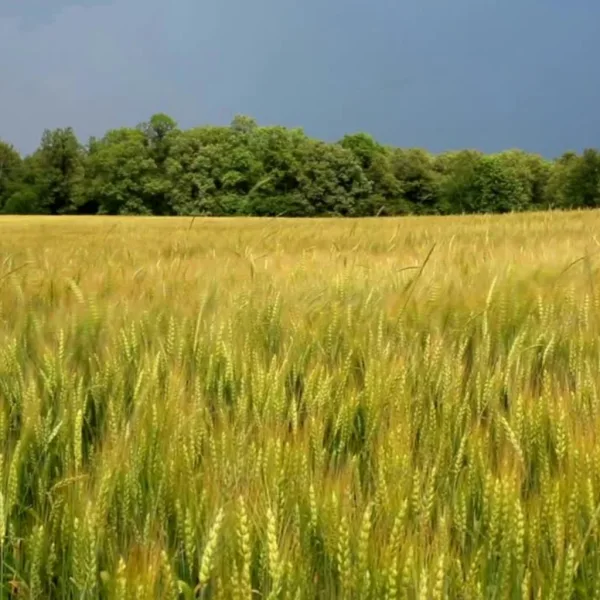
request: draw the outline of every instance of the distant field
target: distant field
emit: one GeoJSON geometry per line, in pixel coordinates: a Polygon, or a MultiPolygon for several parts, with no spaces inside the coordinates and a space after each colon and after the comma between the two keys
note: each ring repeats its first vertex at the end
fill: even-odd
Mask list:
{"type": "Polygon", "coordinates": [[[0,217],[0,507],[1,597],[119,599],[185,598],[256,599],[600,598],[600,211],[476,217],[335,220],[30,217],[0,217]]]}

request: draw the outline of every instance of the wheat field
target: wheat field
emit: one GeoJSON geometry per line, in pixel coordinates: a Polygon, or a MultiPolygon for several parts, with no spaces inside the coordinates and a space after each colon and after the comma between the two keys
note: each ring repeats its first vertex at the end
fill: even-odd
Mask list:
{"type": "Polygon", "coordinates": [[[600,212],[472,217],[337,220],[0,217],[0,538],[2,598],[123,599],[432,599],[600,598],[600,240],[600,212]]]}

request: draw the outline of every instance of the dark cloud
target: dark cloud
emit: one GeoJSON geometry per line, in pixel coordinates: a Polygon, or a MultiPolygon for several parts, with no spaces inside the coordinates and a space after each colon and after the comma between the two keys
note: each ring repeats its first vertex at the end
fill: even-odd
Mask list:
{"type": "Polygon", "coordinates": [[[0,136],[27,152],[35,147],[44,128],[73,125],[82,139],[112,127],[135,124],[156,111],[170,112],[184,126],[206,123],[227,123],[236,112],[252,114],[261,122],[301,126],[310,134],[333,140],[350,131],[367,130],[386,143],[426,147],[434,151],[465,146],[491,150],[517,146],[551,155],[599,143],[600,122],[597,118],[600,90],[596,67],[597,25],[600,21],[600,3],[590,0],[453,0],[305,0],[301,3],[290,0],[174,0],[129,0],[97,1],[3,0],[0,6],[0,136]]]}
{"type": "Polygon", "coordinates": [[[19,22],[19,26],[23,29],[33,28],[42,24],[51,22],[60,12],[66,8],[73,6],[85,7],[111,4],[111,0],[3,0],[0,4],[0,18],[16,18],[19,22]]]}

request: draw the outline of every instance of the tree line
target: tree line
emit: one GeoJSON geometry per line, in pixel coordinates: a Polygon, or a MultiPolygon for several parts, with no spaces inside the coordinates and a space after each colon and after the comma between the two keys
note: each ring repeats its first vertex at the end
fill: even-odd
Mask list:
{"type": "Polygon", "coordinates": [[[421,149],[392,147],[381,144],[365,133],[350,134],[333,144],[308,137],[301,129],[259,125],[248,116],[236,116],[229,126],[206,126],[183,130],[168,115],[156,114],[147,122],[132,128],[110,129],[102,138],[91,138],[86,146],[80,143],[71,127],[44,131],[38,150],[23,158],[10,144],[0,141],[0,212],[6,214],[216,215],[355,216],[422,214],[494,213],[555,208],[590,208],[600,206],[600,151],[586,148],[582,153],[568,152],[553,160],[516,149],[488,155],[472,149],[433,154],[421,149]]]}

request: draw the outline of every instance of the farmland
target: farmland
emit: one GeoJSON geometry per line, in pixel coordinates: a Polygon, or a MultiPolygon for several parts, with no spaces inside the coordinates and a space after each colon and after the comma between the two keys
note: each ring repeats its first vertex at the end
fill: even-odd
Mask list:
{"type": "Polygon", "coordinates": [[[520,215],[339,220],[77,217],[0,217],[0,507],[1,597],[52,598],[392,599],[397,598],[600,598],[600,288],[600,212],[557,212],[520,215]]]}

